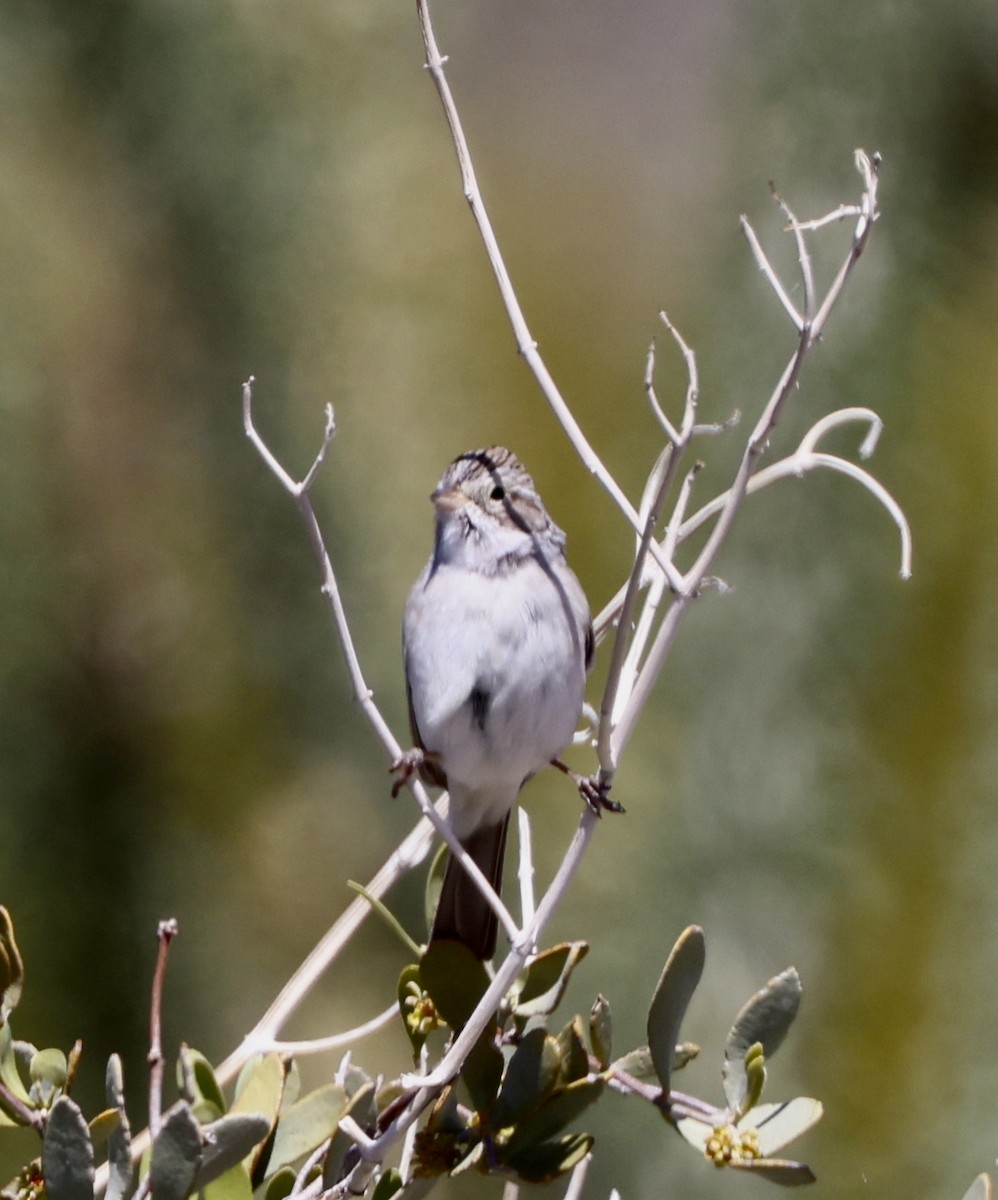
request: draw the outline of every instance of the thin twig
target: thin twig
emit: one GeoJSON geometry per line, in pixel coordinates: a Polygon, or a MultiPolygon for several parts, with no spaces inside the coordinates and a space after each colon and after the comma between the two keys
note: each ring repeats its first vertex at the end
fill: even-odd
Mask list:
{"type": "Polygon", "coordinates": [[[748,241],[757,264],[797,329],[801,330],[804,324],[803,319],[786,292],[779,278],[764,252],[758,238],[744,213],[740,218],[740,225],[748,241]]]}
{"type": "Polygon", "coordinates": [[[804,293],[804,307],[803,316],[805,323],[809,323],[814,317],[814,281],[812,265],[807,243],[797,219],[790,207],[773,188],[774,198],[787,220],[789,230],[793,233],[796,243],[804,293]]]}
{"type": "Polygon", "coordinates": [[[382,1012],[370,1020],[341,1033],[321,1038],[299,1041],[273,1041],[269,1045],[262,1042],[258,1043],[257,1053],[275,1052],[284,1055],[302,1056],[327,1052],[351,1045],[388,1025],[399,1016],[399,1008],[397,1003],[393,1003],[382,1012]]]}
{"type": "Polygon", "coordinates": [[[156,1137],[160,1129],[162,1109],[162,1091],[164,1064],[161,1036],[162,997],[169,947],[179,928],[175,918],[159,921],[157,929],[158,949],[151,990],[150,1013],[150,1048],[148,1054],[150,1069],[149,1104],[149,1127],[152,1138],[156,1137]]]}
{"type": "Polygon", "coordinates": [[[679,434],[662,408],[658,399],[654,383],[654,378],[656,343],[652,338],[647,355],[644,383],[647,400],[669,443],[675,443],[679,441],[679,434]]]}
{"type": "MultiPolygon", "coordinates": [[[[438,93],[453,140],[461,174],[463,191],[479,231],[512,327],[518,350],[527,363],[554,414],[586,467],[598,480],[639,535],[643,527],[638,513],[589,442],[561,394],[537,348],[514,290],[485,205],[461,122],[444,70],[446,58],[439,52],[429,13],[429,0],[417,0],[417,7],[426,55],[426,64],[438,93]]],[[[670,579],[670,585],[678,587],[681,580],[662,555],[659,564],[670,579]]],[[[657,546],[653,543],[650,550],[657,561],[660,557],[657,546]]]]}
{"type": "MultiPolygon", "coordinates": [[[[632,692],[614,728],[611,743],[611,760],[618,761],[650,694],[675,637],[681,619],[688,610],[690,596],[699,593],[722,545],[727,540],[761,457],[791,395],[795,391],[806,358],[817,341],[840,294],[865,247],[878,214],[876,204],[878,157],[871,159],[858,150],[855,162],[865,184],[851,248],[812,320],[808,321],[797,312],[765,255],[751,226],[743,216],[741,223],[752,252],[798,332],[797,345],[748,440],[733,481],[720,506],[712,506],[712,515],[717,516],[706,542],[691,568],[687,571],[663,620],[632,692]]],[[[885,494],[878,495],[897,521],[899,510],[885,494]]],[[[801,270],[809,273],[811,263],[805,252],[801,270]]],[[[680,541],[690,527],[687,520],[680,534],[680,541]]],[[[905,526],[899,525],[906,546],[905,526]]],[[[797,229],[798,245],[803,238],[797,229]]]]}

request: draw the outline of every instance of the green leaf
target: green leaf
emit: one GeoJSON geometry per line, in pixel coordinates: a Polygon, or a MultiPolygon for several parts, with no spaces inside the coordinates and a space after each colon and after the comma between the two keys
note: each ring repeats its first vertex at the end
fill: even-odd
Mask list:
{"type": "Polygon", "coordinates": [[[669,1093],[673,1061],[682,1023],[691,998],[701,978],[705,960],[705,941],[702,929],[697,926],[690,926],[681,934],[669,956],[657,985],[649,1011],[647,1028],[649,1049],[656,1074],[666,1097],[669,1093]]]}
{"type": "MultiPolygon", "coordinates": [[[[30,1108],[35,1108],[23,1083],[19,1072],[16,1052],[9,1023],[0,1024],[0,1080],[15,1097],[30,1108]]],[[[5,1106],[4,1098],[0,1094],[0,1110],[14,1123],[20,1125],[22,1121],[13,1108],[5,1106]]]]}
{"type": "Polygon", "coordinates": [[[642,1082],[650,1083],[659,1081],[651,1055],[649,1047],[643,1046],[633,1050],[613,1062],[610,1067],[611,1072],[619,1072],[629,1075],[642,1082]]]}
{"type": "Polygon", "coordinates": [[[347,1099],[344,1087],[332,1082],[308,1094],[280,1115],[269,1164],[271,1170],[291,1163],[314,1150],[330,1137],[347,1108],[347,1099]]]}
{"type": "Polygon", "coordinates": [[[183,1091],[186,1080],[193,1084],[194,1093],[190,1098],[192,1106],[202,1101],[208,1105],[211,1112],[219,1115],[225,1112],[227,1107],[222,1090],[215,1077],[213,1068],[207,1058],[200,1051],[185,1045],[181,1047],[178,1063],[178,1085],[183,1091]]]}
{"type": "Polygon", "coordinates": [[[516,1016],[523,1018],[550,1014],[560,1002],[574,969],[588,953],[589,947],[586,942],[563,943],[544,951],[535,957],[525,968],[515,1005],[516,1016]]]}
{"type": "Polygon", "coordinates": [[[529,1148],[548,1141],[579,1117],[583,1111],[598,1099],[605,1087],[605,1081],[599,1078],[594,1080],[583,1079],[557,1091],[541,1104],[539,1108],[517,1124],[515,1131],[509,1140],[504,1157],[510,1162],[529,1148]]]}
{"type": "Polygon", "coordinates": [[[484,964],[477,959],[466,946],[456,941],[441,939],[430,944],[420,962],[419,969],[422,985],[430,995],[438,1011],[451,1028],[457,1030],[464,1026],[488,987],[490,980],[484,964]]]}
{"type": "Polygon", "coordinates": [[[403,1181],[399,1172],[394,1167],[383,1171],[372,1193],[372,1200],[389,1200],[403,1189],[403,1181]]]}
{"type": "Polygon", "coordinates": [[[258,1113],[229,1113],[208,1125],[202,1127],[203,1148],[201,1165],[198,1178],[199,1185],[207,1183],[223,1174],[250,1155],[254,1148],[264,1141],[270,1130],[271,1122],[265,1115],[258,1113]]]}
{"type": "Polygon", "coordinates": [[[65,1095],[56,1100],[49,1114],[43,1141],[41,1163],[48,1200],[93,1200],[94,1169],[92,1148],[88,1126],[77,1104],[65,1095]]]}
{"type": "MultiPolygon", "coordinates": [[[[268,1129],[273,1130],[285,1095],[287,1074],[284,1063],[276,1052],[255,1056],[241,1072],[238,1080],[235,1098],[230,1108],[230,1114],[249,1113],[261,1113],[268,1122],[268,1129]]],[[[244,1163],[250,1173],[251,1182],[256,1186],[263,1180],[255,1177],[265,1164],[268,1147],[264,1140],[259,1149],[247,1154],[244,1163]]]]}
{"type": "Polygon", "coordinates": [[[121,1114],[117,1109],[109,1108],[99,1113],[88,1122],[88,1127],[90,1132],[91,1142],[95,1150],[101,1150],[112,1134],[121,1126],[121,1114]]]}
{"type": "Polygon", "coordinates": [[[285,1200],[292,1190],[296,1179],[296,1173],[291,1167],[282,1167],[270,1178],[265,1190],[263,1200],[285,1200]]]}
{"type": "Polygon", "coordinates": [[[201,1159],[201,1139],[200,1128],[188,1104],[182,1101],[167,1114],[152,1145],[149,1175],[151,1191],[156,1200],[184,1200],[192,1192],[201,1159]]]}
{"type": "Polygon", "coordinates": [[[124,1105],[123,1082],[121,1060],[117,1054],[112,1054],[109,1059],[105,1077],[106,1100],[108,1104],[114,1106],[120,1117],[117,1128],[111,1132],[108,1141],[108,1163],[109,1173],[105,1200],[121,1200],[130,1193],[133,1176],[133,1168],[131,1160],[131,1145],[130,1128],[124,1105]]]}
{"type": "Polygon", "coordinates": [[[199,1183],[200,1200],[252,1200],[253,1190],[248,1171],[240,1161],[201,1188],[199,1183]]]}
{"type": "Polygon", "coordinates": [[[728,1105],[735,1110],[739,1109],[746,1097],[748,1089],[745,1061],[746,1052],[756,1043],[761,1043],[766,1059],[770,1059],[782,1043],[798,1011],[802,992],[799,976],[795,968],[790,968],[773,978],[742,1007],[727,1037],[722,1075],[725,1095],[728,1105]]]}
{"type": "Polygon", "coordinates": [[[549,1182],[570,1172],[591,1150],[594,1138],[587,1134],[574,1134],[549,1142],[529,1147],[508,1163],[525,1181],[539,1183],[549,1182]]]}
{"type": "Polygon", "coordinates": [[[0,1025],[4,1024],[19,1002],[22,993],[24,969],[23,962],[15,940],[13,922],[7,909],[0,905],[0,1025]]]}
{"type": "Polygon", "coordinates": [[[587,1077],[589,1073],[589,1057],[583,1039],[584,1034],[581,1017],[577,1016],[561,1030],[555,1039],[560,1060],[557,1082],[557,1086],[564,1086],[587,1077]]]}
{"type": "Polygon", "coordinates": [[[65,1085],[67,1077],[67,1057],[59,1048],[50,1048],[36,1052],[32,1057],[29,1070],[30,1078],[33,1083],[44,1083],[55,1089],[62,1089],[65,1085]]]}
{"type": "Polygon", "coordinates": [[[594,1002],[590,1015],[589,1028],[591,1049],[603,1071],[609,1066],[612,1054],[612,1017],[609,1003],[605,997],[599,994],[594,1002]]]}
{"type": "Polygon", "coordinates": [[[504,1062],[503,1055],[496,1045],[493,1032],[487,1029],[479,1038],[467,1058],[461,1073],[461,1078],[467,1090],[474,1110],[481,1114],[492,1113],[502,1081],[504,1062]]]}
{"type": "Polygon", "coordinates": [[[493,1125],[498,1130],[518,1123],[521,1118],[541,1104],[554,1089],[557,1083],[561,1059],[556,1041],[547,1035],[542,1027],[529,1032],[523,1039],[510,1060],[493,1115],[493,1125]]]}

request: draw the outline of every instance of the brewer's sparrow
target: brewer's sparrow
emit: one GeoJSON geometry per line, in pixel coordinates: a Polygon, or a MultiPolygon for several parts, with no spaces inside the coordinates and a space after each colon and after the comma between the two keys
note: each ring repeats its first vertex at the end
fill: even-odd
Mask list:
{"type": "MultiPolygon", "coordinates": [[[[396,766],[404,772],[417,768],[426,781],[450,789],[450,822],[457,837],[497,892],[500,886],[507,824],[522,785],[570,743],[583,706],[585,678],[593,653],[592,626],[586,596],[564,557],[565,536],[549,517],[526,470],[508,449],[496,447],[464,453],[449,466],[431,497],[437,513],[433,553],[407,598],[404,617],[403,646],[410,719],[416,749],[396,766]]],[[[431,938],[457,938],[481,959],[490,959],[496,950],[496,915],[457,861],[448,862],[431,938]]]]}

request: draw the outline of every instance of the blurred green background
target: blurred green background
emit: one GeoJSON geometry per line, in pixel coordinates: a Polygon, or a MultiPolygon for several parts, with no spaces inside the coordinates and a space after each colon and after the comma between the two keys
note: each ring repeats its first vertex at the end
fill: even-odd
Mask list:
{"type": "MultiPolygon", "coordinates": [[[[319,442],[325,403],[335,404],[339,433],[315,497],[372,688],[397,731],[405,728],[397,632],[404,595],[430,547],[429,489],[455,453],[497,441],[513,445],[536,477],[596,609],[618,587],[631,546],[629,532],[568,449],[518,356],[463,200],[411,5],[370,0],[38,0],[4,5],[0,63],[0,613],[0,900],[12,910],[29,973],[15,1031],[42,1046],[86,1038],[81,1095],[96,1098],[107,1053],[120,1049],[136,1109],[145,1093],[146,1008],[157,918],[180,919],[167,985],[166,1037],[224,1057],[347,900],[346,878],[367,879],[414,821],[411,801],[389,799],[384,757],[352,701],[302,527],[241,433],[239,383],[256,373],[258,425],[292,471],[303,474],[319,442]]],[[[593,941],[567,1002],[585,1013],[597,988],[612,1001],[621,1051],[643,1040],[644,1011],[664,956],[685,923],[706,926],[709,968],[685,1033],[706,1048],[683,1086],[720,1101],[720,1041],[743,999],[787,964],[801,968],[806,1002],[769,1086],[822,1098],[827,1118],[794,1150],[815,1168],[824,1197],[957,1197],[998,1152],[998,831],[994,726],[998,690],[998,11],[991,0],[842,0],[834,6],[772,0],[439,2],[436,24],[488,202],[532,330],[587,433],[635,497],[657,448],[640,381],[661,306],[699,353],[705,419],[758,411],[792,346],[792,331],[760,278],[736,225],[746,211],[769,247],[784,243],[768,180],[806,217],[858,196],[853,148],[883,152],[882,221],[779,436],[786,447],[832,406],[871,405],[887,422],[874,470],[908,510],[916,538],[915,579],[900,584],[895,531],[869,497],[838,476],[785,485],[753,502],[719,565],[734,593],[707,596],[690,618],[619,776],[626,817],[606,821],[552,933],[593,941]]],[[[592,1116],[598,1151],[587,1194],[726,1196],[748,1185],[711,1171],[644,1109],[611,1097],[592,1116]]],[[[389,1003],[404,951],[372,922],[289,1033],[328,1034],[389,1003]]],[[[530,785],[542,870],[552,870],[576,821],[577,801],[559,778],[530,785]]],[[[702,498],[723,487],[739,433],[703,447],[702,498]]],[[[407,1060],[396,1030],[357,1051],[363,1063],[394,1074],[407,1060]]],[[[659,394],[677,404],[685,381],[675,354],[662,349],[659,394]]],[[[418,936],[420,879],[391,897],[418,936]]],[[[816,256],[826,279],[849,230],[832,226],[816,256]]]]}

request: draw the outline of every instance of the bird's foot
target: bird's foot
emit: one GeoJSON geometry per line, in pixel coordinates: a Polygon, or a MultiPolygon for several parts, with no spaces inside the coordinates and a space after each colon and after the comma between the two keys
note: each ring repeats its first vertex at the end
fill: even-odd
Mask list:
{"type": "Polygon", "coordinates": [[[586,804],[597,816],[602,816],[603,812],[624,813],[626,809],[618,802],[610,799],[609,795],[611,784],[598,773],[588,776],[584,776],[574,771],[558,759],[553,759],[551,763],[569,777],[575,785],[586,804]]]}
{"type": "Polygon", "coordinates": [[[428,764],[436,761],[438,756],[417,746],[406,751],[389,766],[389,773],[396,776],[391,791],[391,797],[396,798],[401,790],[408,784],[414,774],[418,774],[428,764]]]}

